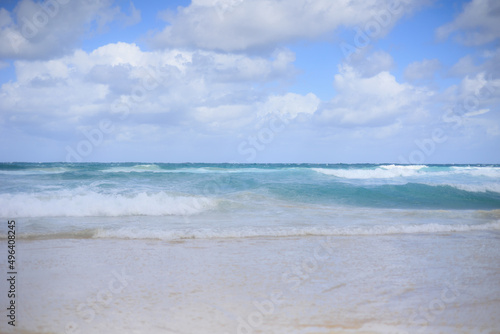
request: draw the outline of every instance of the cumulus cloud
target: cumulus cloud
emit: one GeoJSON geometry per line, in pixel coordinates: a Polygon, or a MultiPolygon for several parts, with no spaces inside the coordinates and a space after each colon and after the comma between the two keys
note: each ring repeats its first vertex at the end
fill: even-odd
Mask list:
{"type": "Polygon", "coordinates": [[[258,107],[272,105],[277,110],[296,113],[307,104],[319,104],[318,99],[311,95],[303,97],[296,94],[289,94],[268,99],[268,92],[258,88],[257,83],[263,85],[288,79],[293,70],[294,55],[288,50],[279,50],[270,58],[204,51],[171,50],[144,52],[136,44],[118,43],[106,45],[89,52],[78,50],[69,55],[46,61],[14,61],[18,80],[3,84],[0,90],[0,122],[13,127],[22,124],[25,131],[37,131],[53,137],[58,134],[70,138],[78,128],[84,129],[95,124],[101,119],[106,117],[115,119],[128,128],[145,124],[171,127],[188,123],[202,131],[235,131],[256,119],[258,107]]]}
{"type": "Polygon", "coordinates": [[[471,55],[467,55],[467,56],[462,57],[457,63],[452,66],[448,73],[453,76],[463,77],[469,74],[477,72],[480,68],[474,63],[474,59],[471,55]]]}
{"type": "Polygon", "coordinates": [[[473,76],[483,72],[487,73],[492,76],[492,78],[496,79],[500,78],[500,68],[498,65],[500,62],[500,48],[492,50],[488,50],[479,55],[467,55],[463,57],[455,64],[451,68],[448,72],[449,75],[458,77],[462,78],[466,76],[473,76]]]}
{"type": "Polygon", "coordinates": [[[272,95],[263,103],[258,106],[258,116],[265,119],[270,117],[277,116],[283,119],[291,120],[301,116],[310,116],[315,113],[320,103],[320,99],[312,93],[310,93],[304,96],[299,94],[292,93],[288,93],[284,95],[272,95]]]}
{"type": "MultiPolygon", "coordinates": [[[[106,135],[103,146],[109,144],[116,151],[111,159],[129,156],[131,149],[137,158],[151,159],[154,155],[144,153],[145,146],[181,159],[211,161],[239,153],[239,141],[261,134],[272,125],[284,129],[272,134],[277,138],[266,152],[258,152],[262,162],[274,158],[272,152],[286,151],[299,160],[321,156],[335,145],[338,152],[358,150],[364,154],[362,162],[382,152],[378,149],[382,142],[390,159],[390,148],[398,149],[400,142],[412,143],[426,129],[443,126],[441,105],[461,105],[460,124],[453,117],[450,126],[461,124],[460,131],[468,130],[467,136],[499,136],[497,107],[500,101],[500,48],[478,52],[460,59],[447,73],[461,77],[461,82],[442,93],[430,87],[419,86],[429,81],[442,66],[438,59],[424,59],[410,64],[404,71],[405,83],[390,73],[397,65],[391,54],[380,50],[373,52],[376,43],[361,44],[363,33],[370,41],[384,36],[401,17],[422,5],[422,1],[399,0],[375,1],[348,0],[342,1],[318,0],[194,0],[186,7],[160,14],[169,23],[157,32],[150,32],[148,41],[153,48],[147,51],[135,44],[117,42],[84,51],[78,48],[79,41],[118,22],[124,26],[140,22],[141,14],[132,2],[125,13],[110,0],[73,1],[49,0],[42,2],[21,0],[13,11],[0,8],[0,60],[0,69],[11,65],[16,75],[0,87],[0,133],[32,146],[33,139],[61,151],[63,160],[65,145],[76,142],[104,119],[112,120],[114,131],[106,135]],[[334,99],[322,102],[315,93],[289,85],[296,79],[295,54],[285,46],[296,41],[311,41],[334,36],[338,27],[345,27],[356,35],[350,44],[359,51],[351,54],[333,78],[334,99]],[[60,5],[43,10],[38,3],[60,5]]],[[[479,45],[498,38],[496,22],[489,20],[498,6],[491,2],[474,0],[464,7],[464,12],[437,32],[443,39],[453,34],[465,45],[479,45]],[[475,40],[476,31],[482,34],[475,40]]],[[[96,152],[92,159],[110,160],[110,156],[96,152]]]]}
{"type": "Polygon", "coordinates": [[[425,58],[423,61],[419,61],[413,62],[407,66],[404,72],[404,77],[406,80],[411,82],[432,80],[437,70],[441,69],[441,62],[437,59],[433,59],[429,60],[425,58]]]}
{"type": "Polygon", "coordinates": [[[450,86],[442,95],[443,101],[446,101],[446,106],[443,112],[442,119],[447,126],[451,128],[451,133],[456,137],[460,136],[464,140],[472,141],[477,138],[485,136],[494,137],[499,136],[498,125],[500,122],[500,113],[498,113],[498,107],[500,104],[500,79],[496,79],[492,76],[484,72],[465,76],[458,85],[450,86]]]}
{"type": "Polygon", "coordinates": [[[456,40],[461,43],[468,46],[476,46],[485,44],[493,41],[500,37],[500,2],[496,0],[474,0],[464,6],[463,12],[458,15],[452,22],[442,26],[436,30],[436,35],[439,40],[447,39],[451,34],[456,33],[456,40]]]}
{"type": "Polygon", "coordinates": [[[493,79],[492,76],[486,73],[482,72],[474,76],[466,76],[461,82],[459,86],[458,93],[459,98],[463,100],[470,96],[476,96],[480,99],[485,99],[493,97],[500,97],[500,79],[493,79]]]}
{"type": "Polygon", "coordinates": [[[368,52],[360,52],[351,56],[349,60],[349,65],[356,69],[357,72],[363,77],[371,77],[379,73],[385,71],[387,72],[394,68],[395,66],[394,60],[391,55],[381,50],[370,53],[368,52]]]}
{"type": "Polygon", "coordinates": [[[364,77],[355,69],[347,64],[340,67],[340,73],[334,76],[334,85],[337,95],[333,100],[326,104],[318,115],[319,121],[328,124],[338,126],[386,126],[394,123],[402,118],[411,119],[420,118],[426,115],[425,104],[434,93],[426,89],[413,86],[407,83],[398,83],[395,77],[385,70],[371,77],[364,77]]]}
{"type": "Polygon", "coordinates": [[[0,8],[0,52],[0,58],[23,59],[47,59],[71,53],[81,40],[93,27],[94,31],[100,31],[112,21],[120,20],[126,25],[134,24],[140,21],[140,13],[131,2],[130,6],[130,15],[125,14],[119,7],[113,5],[112,0],[77,1],[49,0],[38,3],[31,0],[22,0],[16,6],[12,12],[0,8]]]}
{"type": "Polygon", "coordinates": [[[170,14],[162,16],[170,22],[163,31],[154,35],[150,42],[155,48],[178,47],[193,47],[207,49],[229,51],[241,51],[259,49],[273,49],[277,45],[299,39],[315,39],[330,33],[340,26],[359,26],[363,29],[373,29],[375,24],[377,30],[389,30],[402,15],[415,9],[421,2],[409,0],[387,1],[360,1],[300,0],[274,1],[262,0],[247,1],[240,0],[193,0],[187,8],[180,7],[177,14],[170,14]],[[367,23],[372,21],[372,25],[365,27],[367,23]]]}
{"type": "Polygon", "coordinates": [[[483,72],[473,76],[466,76],[455,89],[453,96],[456,102],[453,111],[455,115],[469,117],[477,116],[485,114],[489,112],[493,106],[500,104],[500,79],[495,79],[490,75],[483,72]]]}

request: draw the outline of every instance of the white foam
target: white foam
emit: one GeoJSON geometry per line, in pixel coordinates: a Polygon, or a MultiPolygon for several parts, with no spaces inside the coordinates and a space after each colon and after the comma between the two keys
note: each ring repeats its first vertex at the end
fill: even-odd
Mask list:
{"type": "Polygon", "coordinates": [[[399,170],[418,170],[429,167],[425,165],[397,165],[391,164],[393,165],[381,165],[380,168],[390,170],[394,169],[399,170]]]}
{"type": "Polygon", "coordinates": [[[234,168],[212,167],[183,167],[172,169],[164,169],[157,165],[153,164],[147,165],[138,165],[126,167],[113,167],[106,169],[102,170],[102,172],[107,173],[129,173],[133,172],[140,173],[148,172],[153,173],[193,173],[198,174],[221,173],[265,173],[281,171],[278,169],[252,168],[234,168]]]}
{"type": "Polygon", "coordinates": [[[461,176],[466,175],[476,177],[500,178],[500,167],[477,167],[455,166],[451,167],[447,170],[440,169],[440,167],[435,168],[424,165],[382,165],[375,168],[332,169],[324,168],[311,168],[315,171],[327,175],[335,176],[340,178],[353,179],[384,179],[422,176],[431,177],[461,176]]]}
{"type": "Polygon", "coordinates": [[[108,169],[103,170],[103,172],[108,173],[115,173],[120,172],[124,173],[139,172],[162,172],[167,171],[168,173],[168,170],[162,170],[160,166],[153,164],[142,164],[140,165],[136,165],[129,167],[112,167],[108,169]]]}
{"type": "Polygon", "coordinates": [[[479,176],[495,178],[500,178],[500,167],[467,167],[461,166],[459,167],[452,167],[452,170],[454,174],[467,174],[473,176],[479,176]]]}
{"type": "Polygon", "coordinates": [[[59,174],[64,173],[70,171],[70,169],[62,167],[48,167],[44,168],[32,168],[28,169],[12,170],[0,170],[0,174],[15,175],[26,175],[47,174],[59,174]]]}
{"type": "Polygon", "coordinates": [[[351,179],[380,179],[404,177],[416,176],[416,175],[423,174],[423,172],[419,171],[427,166],[403,166],[389,165],[385,165],[372,169],[363,168],[353,169],[335,169],[317,168],[313,168],[314,171],[327,175],[330,175],[342,178],[351,179]]]}
{"type": "MultiPolygon", "coordinates": [[[[367,236],[411,234],[458,233],[463,233],[477,231],[500,231],[500,219],[489,223],[477,224],[462,224],[452,225],[432,223],[428,224],[396,225],[384,225],[349,227],[285,227],[263,228],[251,227],[229,228],[199,228],[165,229],[161,230],[141,227],[104,228],[94,229],[88,229],[69,232],[27,233],[20,234],[16,237],[23,239],[86,239],[90,238],[99,239],[122,239],[155,240],[173,241],[191,239],[230,239],[264,237],[269,238],[314,236],[367,236]]],[[[0,233],[0,240],[7,239],[6,235],[0,233]]]]}
{"type": "Polygon", "coordinates": [[[163,192],[149,193],[144,192],[131,195],[115,194],[105,194],[88,191],[83,192],[73,191],[60,191],[42,194],[0,194],[0,217],[76,217],[99,216],[109,217],[126,216],[134,216],[193,215],[217,206],[217,201],[206,197],[184,196],[174,195],[163,192]]]}
{"type": "Polygon", "coordinates": [[[500,230],[500,221],[490,223],[474,225],[451,225],[433,224],[411,225],[386,226],[380,225],[369,227],[314,227],[292,228],[287,227],[277,228],[256,228],[222,229],[207,228],[193,229],[171,230],[158,231],[160,230],[149,230],[138,228],[130,228],[112,229],[108,230],[100,229],[95,233],[94,238],[141,239],[156,239],[169,241],[187,239],[215,239],[238,238],[263,237],[287,237],[310,236],[359,236],[382,235],[405,234],[434,233],[444,233],[477,231],[500,230]]]}

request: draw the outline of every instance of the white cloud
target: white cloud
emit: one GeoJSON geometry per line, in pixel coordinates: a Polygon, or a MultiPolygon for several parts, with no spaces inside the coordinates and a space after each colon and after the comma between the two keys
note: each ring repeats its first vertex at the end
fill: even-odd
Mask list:
{"type": "Polygon", "coordinates": [[[113,7],[112,0],[78,1],[54,0],[37,3],[31,0],[23,0],[18,3],[13,11],[9,13],[5,8],[0,9],[0,53],[0,58],[27,59],[47,59],[60,56],[72,52],[84,35],[90,31],[91,27],[96,26],[97,31],[103,30],[106,25],[115,20],[120,20],[126,24],[134,24],[140,21],[140,13],[131,2],[130,9],[131,13],[130,17],[123,13],[119,7],[113,7]]]}
{"type": "MultiPolygon", "coordinates": [[[[173,47],[193,47],[229,51],[239,51],[253,49],[273,49],[278,45],[298,39],[315,39],[334,31],[340,25],[352,27],[358,25],[363,29],[368,28],[387,31],[402,15],[415,9],[421,2],[409,0],[393,1],[364,1],[296,0],[279,1],[259,0],[250,1],[234,0],[193,0],[188,7],[180,8],[177,15],[172,14],[164,15],[169,21],[169,25],[161,32],[153,36],[151,41],[152,45],[158,48],[173,47]],[[373,24],[369,27],[364,27],[368,22],[373,24]]],[[[378,35],[384,35],[379,30],[378,35]]]]}
{"type": "MultiPolygon", "coordinates": [[[[255,120],[258,108],[274,101],[275,107],[283,111],[295,113],[308,111],[307,103],[318,104],[319,100],[311,94],[304,97],[296,94],[267,97],[274,92],[261,89],[257,86],[288,80],[293,71],[294,54],[288,50],[277,50],[270,58],[204,51],[171,50],[147,52],[143,51],[135,44],[117,43],[103,46],[89,53],[78,50],[69,55],[48,61],[14,61],[17,80],[3,84],[0,90],[0,121],[8,126],[21,128],[28,133],[37,133],[51,137],[63,136],[68,139],[78,133],[77,128],[84,129],[97,124],[100,119],[111,118],[127,127],[129,133],[134,126],[152,125],[165,127],[186,126],[197,128],[200,132],[237,131],[255,120]]],[[[121,138],[137,138],[137,136],[123,134],[121,138]]]]}
{"type": "Polygon", "coordinates": [[[491,110],[489,109],[480,109],[482,110],[472,111],[467,113],[463,116],[470,117],[481,115],[489,112],[491,110]]]}
{"type": "Polygon", "coordinates": [[[126,26],[134,25],[140,22],[141,20],[141,11],[137,9],[133,3],[134,2],[130,2],[129,11],[130,9],[130,15],[128,18],[125,14],[124,17],[124,21],[126,26]]]}
{"type": "Polygon", "coordinates": [[[487,73],[494,78],[500,78],[500,66],[497,65],[500,63],[500,48],[497,48],[493,50],[487,50],[481,54],[473,56],[471,55],[467,55],[461,58],[457,63],[453,65],[449,71],[449,75],[456,76],[462,78],[466,76],[473,76],[483,72],[487,73]]]}
{"type": "Polygon", "coordinates": [[[232,105],[221,105],[214,107],[199,106],[195,108],[192,114],[194,120],[200,123],[210,131],[220,132],[222,131],[226,133],[231,132],[231,133],[240,128],[250,123],[253,119],[254,110],[253,106],[240,104],[241,105],[234,104],[232,105]]]}
{"type": "MultiPolygon", "coordinates": [[[[296,93],[306,85],[287,89],[296,77],[295,54],[283,46],[287,43],[333,37],[338,27],[357,28],[366,31],[375,22],[380,29],[370,40],[382,37],[405,14],[422,5],[421,1],[301,0],[195,0],[187,7],[161,14],[171,22],[162,32],[152,35],[153,51],[145,51],[135,44],[117,42],[101,46],[90,52],[77,49],[79,41],[117,21],[124,25],[138,23],[141,13],[131,2],[126,15],[109,0],[67,2],[32,38],[17,38],[24,26],[23,17],[32,17],[39,7],[33,0],[22,0],[13,12],[0,8],[0,46],[0,59],[14,57],[16,61],[0,62],[0,68],[12,65],[17,76],[0,87],[0,131],[29,147],[33,141],[48,143],[65,156],[64,146],[85,138],[82,133],[93,129],[102,119],[111,118],[115,130],[106,136],[103,146],[110,148],[111,158],[98,150],[89,159],[123,159],[134,152],[136,158],[167,160],[174,156],[178,159],[222,160],[237,154],[240,141],[264,133],[258,131],[287,123],[283,129],[274,133],[274,139],[258,157],[261,162],[287,156],[291,160],[341,159],[357,153],[359,161],[397,156],[394,152],[426,135],[433,126],[446,128],[448,135],[480,143],[485,136],[499,136],[500,74],[500,48],[477,52],[458,61],[448,73],[464,78],[459,84],[441,93],[432,87],[420,87],[442,67],[438,59],[416,61],[404,70],[405,84],[389,72],[396,67],[392,55],[383,51],[372,51],[377,44],[373,43],[350,56],[349,64],[341,67],[333,82],[336,97],[324,103],[312,92],[296,93]],[[461,128],[454,130],[453,123],[443,124],[440,105],[462,105],[461,128]],[[390,3],[395,3],[396,10],[390,10],[390,3]],[[164,155],[150,154],[149,149],[164,155]],[[389,13],[384,22],[383,13],[389,13]]],[[[441,36],[456,33],[464,44],[477,25],[466,26],[459,16],[441,36]]],[[[486,21],[479,29],[484,35],[483,41],[496,34],[486,21]]],[[[472,1],[460,16],[473,14],[469,8],[483,3],[472,1]]],[[[325,63],[319,63],[316,68],[322,70],[325,63]]],[[[293,45],[301,52],[303,46],[293,45]]]]}
{"type": "Polygon", "coordinates": [[[378,51],[369,53],[367,48],[365,52],[360,52],[351,56],[349,60],[349,65],[355,68],[358,73],[363,77],[371,77],[381,72],[386,71],[390,71],[395,65],[394,60],[391,55],[383,51],[378,51]]]}
{"type": "Polygon", "coordinates": [[[498,136],[498,130],[500,122],[500,113],[498,113],[498,107],[500,104],[500,79],[496,79],[483,71],[475,75],[466,76],[458,85],[452,86],[441,96],[446,100],[446,107],[443,113],[442,118],[447,126],[451,128],[453,135],[467,141],[474,142],[486,135],[492,137],[498,136]]]}
{"type": "Polygon", "coordinates": [[[416,87],[406,83],[398,83],[393,75],[385,71],[368,78],[362,77],[360,73],[351,66],[345,65],[340,68],[340,73],[334,76],[334,87],[338,95],[324,107],[319,114],[319,121],[336,126],[350,126],[354,125],[373,126],[386,126],[397,122],[403,118],[412,120],[419,119],[426,115],[425,105],[434,93],[424,88],[416,87]]]}
{"type": "Polygon", "coordinates": [[[453,65],[449,72],[450,75],[461,77],[477,72],[480,68],[474,63],[474,59],[471,55],[467,55],[463,57],[457,62],[457,63],[453,65]]]}
{"type": "Polygon", "coordinates": [[[433,59],[429,60],[425,59],[419,62],[420,61],[413,62],[407,66],[404,72],[404,76],[406,80],[411,82],[432,80],[437,70],[441,69],[441,62],[437,59],[433,59]]]}
{"type": "MultiPolygon", "coordinates": [[[[485,102],[490,99],[495,98],[500,98],[500,79],[494,79],[491,75],[487,75],[484,71],[474,76],[466,76],[461,82],[459,86],[458,97],[462,100],[477,99],[481,102],[485,102]]],[[[469,103],[472,105],[472,101],[469,103]]]]}
{"type": "Polygon", "coordinates": [[[258,112],[259,117],[264,118],[275,116],[280,116],[281,118],[291,120],[296,118],[301,115],[311,115],[315,113],[320,103],[320,99],[312,93],[310,93],[304,96],[292,93],[286,93],[288,94],[277,96],[270,96],[265,102],[258,106],[259,114],[258,112]]]}
{"type": "Polygon", "coordinates": [[[456,40],[468,46],[476,46],[485,44],[493,41],[500,37],[500,2],[496,0],[473,0],[464,6],[463,12],[458,15],[453,22],[447,24],[440,27],[436,30],[436,35],[439,40],[447,39],[450,34],[457,32],[456,40]]]}

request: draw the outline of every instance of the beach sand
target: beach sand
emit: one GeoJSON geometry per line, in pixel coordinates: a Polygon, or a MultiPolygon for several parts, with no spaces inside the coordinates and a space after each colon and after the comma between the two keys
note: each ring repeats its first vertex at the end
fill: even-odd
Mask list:
{"type": "MultiPolygon", "coordinates": [[[[18,259],[16,329],[8,325],[4,314],[0,327],[1,333],[317,333],[500,333],[500,234],[496,231],[479,231],[466,233],[357,236],[320,236],[273,238],[192,239],[174,242],[155,240],[79,239],[17,240],[18,259]]],[[[0,291],[8,291],[6,279],[0,282],[0,291]]],[[[0,300],[4,307],[8,302],[6,294],[2,293],[0,300]]],[[[0,249],[7,249],[7,241],[1,240],[0,249]]],[[[0,259],[1,268],[6,268],[6,257],[0,259]]]]}

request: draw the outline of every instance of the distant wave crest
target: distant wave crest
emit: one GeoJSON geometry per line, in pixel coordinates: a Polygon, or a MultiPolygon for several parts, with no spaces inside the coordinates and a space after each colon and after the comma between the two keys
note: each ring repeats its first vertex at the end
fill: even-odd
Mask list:
{"type": "Polygon", "coordinates": [[[374,168],[349,168],[345,169],[329,168],[312,168],[315,172],[340,178],[351,179],[389,179],[394,178],[417,177],[437,176],[442,177],[458,175],[462,174],[477,177],[500,178],[500,167],[468,167],[464,166],[456,167],[432,167],[424,165],[381,165],[374,168]]]}
{"type": "Polygon", "coordinates": [[[312,169],[315,171],[322,174],[335,176],[340,178],[353,179],[380,179],[387,178],[406,177],[418,175],[422,170],[428,166],[422,165],[401,166],[391,165],[384,165],[373,169],[364,168],[342,169],[314,168],[312,169]]]}

